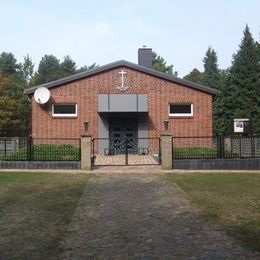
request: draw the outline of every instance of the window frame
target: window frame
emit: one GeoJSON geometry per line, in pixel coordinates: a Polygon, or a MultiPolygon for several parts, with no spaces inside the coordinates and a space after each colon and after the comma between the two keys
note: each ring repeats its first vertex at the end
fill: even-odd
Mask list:
{"type": "Polygon", "coordinates": [[[78,105],[75,103],[55,103],[57,104],[52,104],[52,117],[71,117],[73,118],[77,117],[78,113],[78,105]],[[54,113],[54,106],[56,105],[74,105],[75,107],[75,113],[71,114],[67,113],[67,114],[60,113],[62,114],[56,113],[54,113]]]}
{"type": "Polygon", "coordinates": [[[170,117],[193,117],[193,111],[194,113],[193,107],[193,103],[170,103],[168,107],[168,113],[170,117]],[[170,106],[173,105],[190,105],[191,109],[191,112],[189,113],[170,113],[170,106]]]}

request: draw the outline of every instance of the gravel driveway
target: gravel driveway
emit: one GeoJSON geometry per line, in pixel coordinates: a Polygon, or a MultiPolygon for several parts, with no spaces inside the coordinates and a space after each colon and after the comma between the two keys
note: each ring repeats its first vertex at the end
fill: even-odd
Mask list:
{"type": "Polygon", "coordinates": [[[218,226],[206,221],[200,215],[200,211],[192,205],[183,192],[178,187],[164,181],[161,174],[118,173],[108,174],[99,174],[88,183],[72,221],[69,226],[61,245],[61,253],[60,258],[65,259],[259,259],[259,257],[236,245],[231,238],[227,237],[218,226]]]}

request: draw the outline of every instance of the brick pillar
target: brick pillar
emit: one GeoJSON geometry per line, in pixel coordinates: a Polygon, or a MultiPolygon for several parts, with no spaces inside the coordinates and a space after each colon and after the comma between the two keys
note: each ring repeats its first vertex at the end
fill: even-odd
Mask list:
{"type": "Polygon", "coordinates": [[[161,168],[164,170],[171,170],[173,166],[173,158],[172,154],[173,150],[172,143],[172,134],[168,133],[163,133],[165,134],[161,134],[161,168]]]}
{"type": "Polygon", "coordinates": [[[81,169],[86,170],[91,170],[92,168],[92,163],[91,159],[92,153],[92,137],[89,135],[82,135],[81,138],[81,169]]]}

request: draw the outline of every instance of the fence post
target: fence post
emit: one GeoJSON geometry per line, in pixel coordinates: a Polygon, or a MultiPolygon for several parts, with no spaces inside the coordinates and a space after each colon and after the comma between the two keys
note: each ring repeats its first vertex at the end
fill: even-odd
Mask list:
{"type": "Polygon", "coordinates": [[[92,168],[92,162],[91,158],[92,154],[92,139],[90,135],[84,135],[84,133],[81,137],[81,169],[86,170],[91,170],[92,168]]]}
{"type": "Polygon", "coordinates": [[[128,163],[128,140],[129,139],[125,138],[125,164],[127,167],[128,163]]]}
{"type": "Polygon", "coordinates": [[[173,151],[172,138],[172,134],[170,133],[163,133],[165,134],[161,134],[161,168],[164,170],[169,170],[173,168],[173,151]]]}
{"type": "Polygon", "coordinates": [[[7,149],[7,139],[8,138],[4,137],[4,154],[6,157],[7,149]]]}
{"type": "Polygon", "coordinates": [[[32,137],[30,134],[28,138],[27,151],[27,160],[30,161],[32,160],[32,137]]]}
{"type": "Polygon", "coordinates": [[[242,155],[242,139],[240,134],[239,141],[239,152],[240,150],[239,156],[241,159],[242,155]]]}
{"type": "Polygon", "coordinates": [[[255,157],[255,136],[253,135],[251,135],[251,157],[255,157]]]}
{"type": "Polygon", "coordinates": [[[218,158],[224,158],[225,156],[225,148],[224,139],[224,135],[220,134],[217,137],[217,154],[218,158]]]}
{"type": "Polygon", "coordinates": [[[223,134],[221,134],[220,138],[221,136],[221,158],[225,158],[225,138],[223,134]]]}

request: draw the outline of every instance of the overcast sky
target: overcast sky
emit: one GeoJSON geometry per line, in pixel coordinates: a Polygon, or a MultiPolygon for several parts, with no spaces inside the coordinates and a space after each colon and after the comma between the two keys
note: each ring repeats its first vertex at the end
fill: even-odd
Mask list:
{"type": "Polygon", "coordinates": [[[220,68],[228,68],[231,64],[232,54],[236,52],[241,39],[244,28],[248,24],[255,40],[259,41],[260,21],[260,0],[220,0],[216,1],[204,0],[174,0],[170,1],[162,0],[131,0],[125,1],[111,0],[107,1],[95,0],[46,0],[42,1],[32,0],[16,0],[10,1],[0,0],[0,52],[6,51],[14,53],[19,62],[28,53],[37,65],[44,54],[52,54],[61,59],[66,55],[70,55],[76,62],[78,66],[89,65],[95,62],[100,65],[123,59],[137,63],[137,49],[143,45],[146,45],[165,58],[168,64],[173,64],[181,77],[189,73],[195,67],[203,71],[202,60],[208,47],[211,46],[217,51],[220,68]]]}

